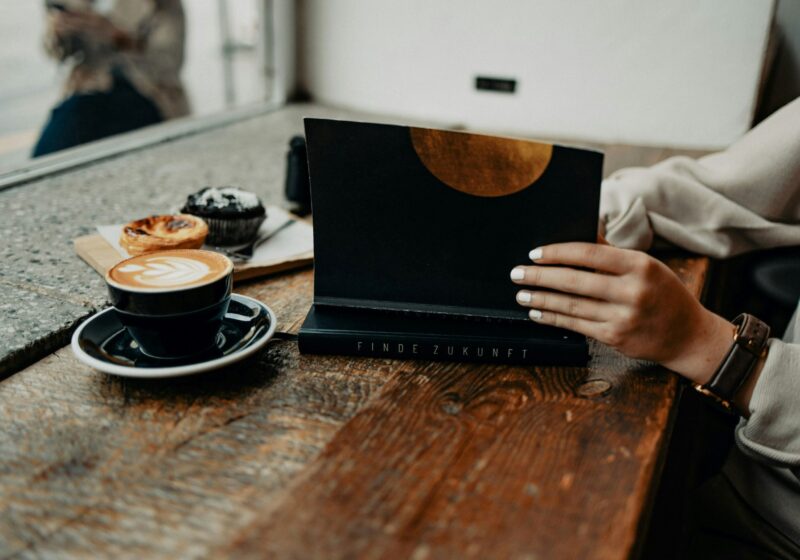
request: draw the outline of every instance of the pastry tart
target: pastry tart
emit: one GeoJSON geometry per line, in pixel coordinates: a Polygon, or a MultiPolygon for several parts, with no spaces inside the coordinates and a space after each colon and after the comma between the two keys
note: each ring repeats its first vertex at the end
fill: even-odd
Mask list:
{"type": "Polygon", "coordinates": [[[148,217],[128,223],[123,228],[119,244],[132,256],[158,251],[172,249],[196,249],[202,246],[208,234],[208,227],[204,220],[195,216],[183,214],[175,215],[157,215],[148,217]]]}

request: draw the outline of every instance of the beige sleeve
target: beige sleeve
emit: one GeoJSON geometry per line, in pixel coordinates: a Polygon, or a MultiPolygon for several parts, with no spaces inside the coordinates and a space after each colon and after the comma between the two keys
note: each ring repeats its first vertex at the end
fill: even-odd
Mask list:
{"type": "Polygon", "coordinates": [[[165,118],[173,118],[187,115],[190,110],[188,100],[181,81],[180,73],[184,60],[185,36],[185,18],[180,0],[159,0],[157,10],[144,27],[142,38],[145,47],[139,52],[126,52],[124,56],[128,76],[133,82],[139,92],[154,101],[165,118]]]}
{"type": "Polygon", "coordinates": [[[674,244],[692,251],[716,257],[725,257],[760,248],[800,245],[800,97],[784,107],[724,151],[698,159],[674,157],[649,168],[631,168],[618,171],[604,181],[601,193],[601,216],[608,241],[616,246],[647,250],[657,235],[674,244]]]}
{"type": "Polygon", "coordinates": [[[182,7],[179,1],[166,0],[161,2],[157,10],[147,23],[143,37],[144,47],[141,52],[131,54],[130,58],[150,75],[154,82],[164,82],[169,83],[177,79],[184,61],[185,33],[185,20],[182,7]]]}
{"type": "Polygon", "coordinates": [[[43,38],[43,45],[45,53],[50,57],[61,62],[77,52],[79,43],[75,38],[64,38],[57,35],[54,30],[54,18],[50,11],[45,8],[45,32],[43,38]]]}
{"type": "Polygon", "coordinates": [[[736,440],[739,447],[746,454],[758,460],[767,462],[778,467],[790,469],[796,476],[800,475],[800,344],[787,343],[772,338],[769,343],[769,353],[751,398],[749,407],[751,415],[749,419],[741,419],[736,431],[736,440]]]}

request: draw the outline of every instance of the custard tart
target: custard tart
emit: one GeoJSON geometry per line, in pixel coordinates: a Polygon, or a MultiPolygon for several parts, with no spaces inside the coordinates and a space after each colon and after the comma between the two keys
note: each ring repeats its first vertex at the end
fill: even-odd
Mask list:
{"type": "Polygon", "coordinates": [[[173,249],[196,249],[202,246],[208,234],[208,227],[204,220],[196,216],[185,214],[175,215],[155,215],[128,223],[123,228],[119,244],[132,256],[158,251],[173,249]]]}

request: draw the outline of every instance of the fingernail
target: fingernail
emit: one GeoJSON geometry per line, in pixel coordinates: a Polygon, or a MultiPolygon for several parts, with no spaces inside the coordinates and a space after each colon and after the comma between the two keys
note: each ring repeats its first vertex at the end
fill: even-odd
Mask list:
{"type": "Polygon", "coordinates": [[[529,317],[533,320],[539,320],[542,318],[542,314],[541,310],[533,309],[529,311],[529,317]]]}
{"type": "Polygon", "coordinates": [[[531,299],[531,295],[530,292],[525,291],[521,291],[517,293],[517,300],[521,303],[530,303],[531,299]]]}
{"type": "Polygon", "coordinates": [[[523,280],[525,276],[525,272],[523,268],[519,267],[512,269],[511,273],[510,274],[510,278],[513,280],[523,280]]]}
{"type": "Polygon", "coordinates": [[[529,252],[529,258],[533,261],[535,261],[542,258],[543,254],[542,248],[535,248],[529,252]]]}

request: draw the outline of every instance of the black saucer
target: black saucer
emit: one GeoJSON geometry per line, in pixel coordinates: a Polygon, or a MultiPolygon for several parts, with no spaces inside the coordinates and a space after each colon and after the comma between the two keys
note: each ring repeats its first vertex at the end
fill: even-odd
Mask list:
{"type": "Polygon", "coordinates": [[[114,309],[110,308],[95,314],[81,325],[72,337],[72,349],[77,358],[84,363],[103,372],[130,377],[166,377],[192,374],[218,368],[245,358],[264,346],[274,333],[276,322],[273,312],[264,304],[254,299],[237,294],[232,294],[230,305],[217,338],[216,346],[201,354],[173,359],[154,357],[144,354],[119,321],[114,309]]]}

